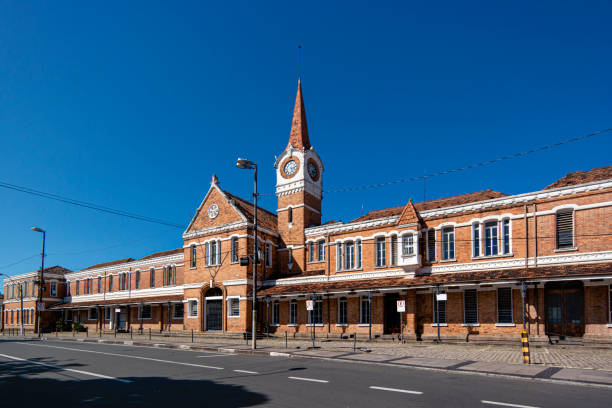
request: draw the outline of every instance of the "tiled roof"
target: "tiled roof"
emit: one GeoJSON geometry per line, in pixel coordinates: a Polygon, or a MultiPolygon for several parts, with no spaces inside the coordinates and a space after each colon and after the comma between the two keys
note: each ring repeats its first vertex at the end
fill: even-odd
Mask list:
{"type": "Polygon", "coordinates": [[[83,269],[80,270],[82,271],[104,267],[116,265],[133,261],[135,260],[132,258],[125,258],[118,260],[112,261],[96,264],[83,269]]]}
{"type": "Polygon", "coordinates": [[[401,287],[416,287],[440,284],[445,285],[493,281],[567,277],[575,277],[605,275],[612,275],[612,263],[598,263],[596,264],[570,265],[543,267],[512,269],[458,273],[441,274],[416,276],[412,278],[399,277],[375,279],[297,284],[293,285],[279,285],[258,290],[258,295],[300,294],[317,293],[324,293],[328,292],[401,287]]]}
{"type": "MultiPolygon", "coordinates": [[[[459,205],[503,197],[507,195],[502,193],[488,189],[480,191],[454,196],[436,199],[415,203],[414,206],[417,211],[423,211],[459,205]]],[[[350,222],[358,222],[393,216],[400,215],[406,206],[398,206],[385,209],[375,210],[368,213],[350,222]]]]}
{"type": "Polygon", "coordinates": [[[109,305],[125,305],[130,304],[153,303],[162,303],[182,301],[184,296],[180,295],[169,295],[167,296],[160,296],[140,298],[119,299],[82,302],[74,303],[63,303],[54,305],[48,308],[51,309],[56,309],[80,307],[85,307],[109,305]]]}
{"type": "Polygon", "coordinates": [[[146,257],[139,258],[139,260],[143,260],[148,259],[159,257],[166,256],[179,253],[183,253],[185,249],[181,248],[177,248],[177,249],[162,251],[145,256],[146,257]]]}
{"type": "Polygon", "coordinates": [[[55,265],[57,266],[48,267],[44,269],[44,273],[59,274],[64,274],[71,273],[72,271],[66,268],[59,266],[55,265]]]}
{"type": "MultiPolygon", "coordinates": [[[[243,199],[228,192],[224,190],[224,192],[228,197],[228,199],[233,200],[236,206],[247,218],[249,222],[253,222],[254,210],[253,204],[248,201],[243,199]]],[[[259,206],[258,207],[258,224],[264,227],[272,230],[277,231],[277,215],[259,206]]]]}
{"type": "Polygon", "coordinates": [[[592,169],[588,171],[577,171],[568,173],[567,175],[548,186],[544,189],[550,189],[574,185],[602,180],[611,179],[612,177],[612,166],[606,166],[598,168],[592,169]]]}

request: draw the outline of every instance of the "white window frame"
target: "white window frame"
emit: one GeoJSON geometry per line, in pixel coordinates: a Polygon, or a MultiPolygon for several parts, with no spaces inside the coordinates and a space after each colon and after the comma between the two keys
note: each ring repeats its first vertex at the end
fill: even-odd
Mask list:
{"type": "Polygon", "coordinates": [[[310,263],[314,262],[315,258],[314,253],[315,244],[312,241],[308,243],[308,262],[310,263]]]}
{"type": "Polygon", "coordinates": [[[50,296],[54,297],[57,296],[57,283],[55,282],[51,282],[50,285],[50,296]]]}
{"type": "Polygon", "coordinates": [[[346,270],[350,270],[355,269],[355,243],[352,241],[348,241],[344,243],[344,269],[346,270]]]}
{"type": "Polygon", "coordinates": [[[280,324],[280,304],[279,300],[274,300],[272,303],[271,322],[271,326],[279,326],[280,324]]]}
{"type": "Polygon", "coordinates": [[[240,317],[240,297],[238,296],[229,296],[226,298],[227,304],[227,317],[230,318],[236,318],[240,317]],[[237,302],[238,304],[238,314],[233,314],[233,310],[232,305],[233,304],[237,302]]]}
{"type": "Polygon", "coordinates": [[[512,246],[512,219],[506,217],[501,220],[500,224],[500,228],[501,234],[500,233],[501,243],[501,255],[509,255],[513,253],[512,246]],[[506,221],[508,224],[508,236],[506,239],[504,228],[504,224],[506,221]],[[506,251],[506,243],[509,249],[506,251]]]}
{"type": "Polygon", "coordinates": [[[576,208],[560,208],[555,211],[555,250],[560,251],[568,250],[572,250],[576,248],[576,243],[575,230],[576,232],[575,223],[575,218],[576,208]],[[559,213],[571,213],[572,219],[572,246],[567,246],[559,247],[558,238],[557,225],[558,227],[558,217],[559,213]]]}
{"type": "Polygon", "coordinates": [[[198,317],[199,309],[199,301],[196,299],[189,299],[187,300],[188,308],[188,318],[196,318],[198,317]],[[195,308],[191,305],[194,305],[195,303],[195,308]]]}
{"type": "Polygon", "coordinates": [[[413,256],[415,255],[414,246],[415,239],[414,238],[414,234],[412,233],[406,233],[402,235],[402,257],[408,257],[413,256]]]}
{"type": "Polygon", "coordinates": [[[191,244],[193,245],[190,245],[190,269],[195,269],[197,266],[197,247],[195,244],[191,244]]]}
{"type": "Polygon", "coordinates": [[[382,236],[383,237],[379,236],[375,238],[375,268],[383,268],[387,266],[386,251],[386,237],[382,236]]]}
{"type": "Polygon", "coordinates": [[[239,261],[239,242],[238,237],[232,237],[231,240],[231,263],[238,263],[239,261]]]}
{"type": "Polygon", "coordinates": [[[472,245],[471,250],[472,254],[472,258],[481,257],[483,253],[482,248],[482,223],[473,223],[471,227],[472,245]],[[477,243],[478,247],[477,249],[475,245],[477,243]]]}
{"type": "Polygon", "coordinates": [[[367,295],[359,297],[360,306],[359,321],[359,325],[365,325],[369,326],[370,325],[371,313],[371,301],[368,297],[367,295]],[[368,314],[364,314],[364,304],[367,304],[369,309],[367,310],[368,314]],[[363,320],[367,315],[367,321],[363,320]]]}
{"type": "Polygon", "coordinates": [[[339,241],[336,245],[336,270],[338,271],[342,271],[343,269],[343,250],[342,245],[339,241]]]}
{"type": "Polygon", "coordinates": [[[325,260],[325,240],[319,240],[317,244],[318,246],[317,259],[320,263],[321,262],[325,260]]]}
{"type": "Polygon", "coordinates": [[[455,260],[455,228],[452,226],[448,226],[441,229],[442,247],[442,260],[446,261],[455,260]]]}
{"type": "Polygon", "coordinates": [[[500,255],[499,241],[500,237],[499,230],[499,221],[487,221],[483,223],[483,242],[484,240],[483,250],[484,256],[493,257],[500,255]],[[492,232],[489,239],[487,239],[487,231],[495,229],[496,235],[494,238],[492,232]],[[490,243],[491,253],[487,254],[487,248],[490,243]],[[495,252],[492,250],[495,246],[495,252]]]}

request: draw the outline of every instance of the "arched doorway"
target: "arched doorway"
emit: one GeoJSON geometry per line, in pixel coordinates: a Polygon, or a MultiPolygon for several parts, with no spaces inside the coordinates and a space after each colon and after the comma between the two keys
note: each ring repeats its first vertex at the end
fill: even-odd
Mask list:
{"type": "Polygon", "coordinates": [[[222,330],[223,318],[223,296],[221,288],[210,288],[205,295],[205,324],[206,330],[222,330]]]}

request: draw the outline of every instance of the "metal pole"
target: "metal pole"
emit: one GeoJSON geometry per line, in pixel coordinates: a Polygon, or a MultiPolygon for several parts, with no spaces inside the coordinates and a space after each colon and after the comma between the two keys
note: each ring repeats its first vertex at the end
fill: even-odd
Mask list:
{"type": "Polygon", "coordinates": [[[401,338],[401,342],[404,343],[403,334],[403,312],[400,312],[400,322],[401,338]]]}
{"type": "Polygon", "coordinates": [[[268,297],[266,297],[266,337],[269,337],[269,323],[270,325],[269,316],[269,310],[270,298],[268,297]]]}
{"type": "Polygon", "coordinates": [[[440,309],[440,304],[438,300],[439,290],[439,285],[437,285],[436,288],[436,297],[435,301],[436,309],[436,316],[437,334],[437,338],[436,342],[440,344],[440,312],[439,307],[440,309]]]}
{"type": "Polygon", "coordinates": [[[257,299],[257,263],[258,265],[257,236],[258,221],[257,214],[257,199],[258,195],[257,190],[257,164],[253,164],[254,172],[254,219],[254,228],[253,237],[254,241],[253,284],[252,314],[252,349],[256,349],[256,343],[257,299]]]}
{"type": "Polygon", "coordinates": [[[368,295],[369,315],[369,341],[371,341],[372,337],[371,328],[372,330],[372,295],[371,290],[369,293],[368,291],[368,295]]]}
{"type": "Polygon", "coordinates": [[[521,283],[522,307],[522,319],[523,329],[526,329],[525,307],[526,287],[525,283],[523,280],[521,283]]]}
{"type": "Polygon", "coordinates": [[[21,333],[20,333],[23,337],[24,333],[24,324],[23,319],[24,315],[23,310],[23,283],[20,283],[19,287],[20,299],[20,329],[21,333]]]}
{"type": "Polygon", "coordinates": [[[43,236],[42,241],[41,268],[40,272],[39,287],[39,295],[38,304],[36,305],[37,317],[37,326],[36,328],[39,338],[41,337],[40,328],[41,312],[40,307],[42,303],[43,290],[44,280],[44,271],[45,243],[46,233],[43,229],[42,232],[43,236]]]}

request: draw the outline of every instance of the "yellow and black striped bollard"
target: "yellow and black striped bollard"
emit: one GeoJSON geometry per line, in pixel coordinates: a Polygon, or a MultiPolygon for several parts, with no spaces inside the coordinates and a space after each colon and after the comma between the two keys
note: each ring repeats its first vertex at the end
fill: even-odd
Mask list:
{"type": "Polygon", "coordinates": [[[521,331],[521,338],[523,357],[523,363],[526,364],[530,364],[530,357],[529,344],[527,330],[523,329],[521,331]]]}

